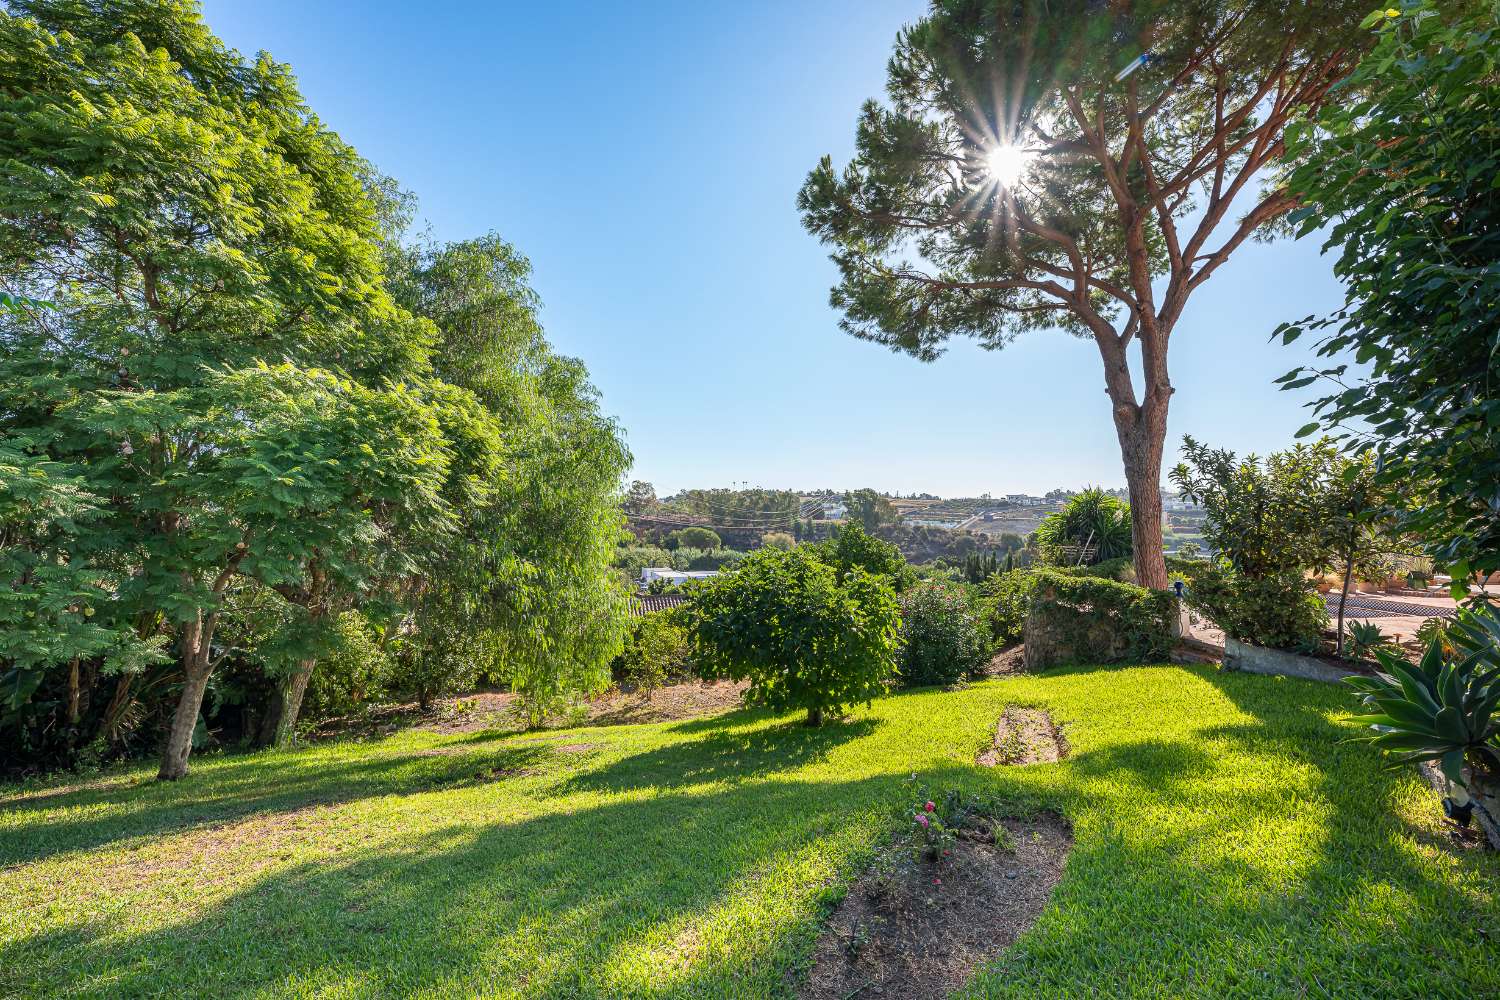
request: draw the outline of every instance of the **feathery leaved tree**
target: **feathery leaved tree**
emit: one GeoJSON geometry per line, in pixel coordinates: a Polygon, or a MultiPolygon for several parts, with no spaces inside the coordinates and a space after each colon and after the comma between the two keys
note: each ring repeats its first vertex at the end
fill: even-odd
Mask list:
{"type": "Polygon", "coordinates": [[[1365,2],[1267,4],[1243,0],[935,0],[928,17],[901,32],[888,71],[889,106],[867,101],[859,117],[854,160],[841,172],[825,157],[799,193],[806,228],[830,246],[842,278],[831,295],[849,333],[931,361],[951,335],[971,335],[987,348],[999,348],[1023,331],[1054,327],[1095,341],[1130,490],[1136,573],[1141,585],[1165,588],[1159,487],[1171,385],[1167,347],[1190,297],[1246,240],[1265,232],[1295,204],[1275,176],[1289,122],[1319,106],[1356,57],[1365,2]]]}

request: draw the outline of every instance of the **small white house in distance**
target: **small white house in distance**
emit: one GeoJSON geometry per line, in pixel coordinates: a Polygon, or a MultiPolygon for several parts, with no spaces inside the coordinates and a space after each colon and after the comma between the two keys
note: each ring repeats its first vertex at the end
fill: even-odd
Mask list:
{"type": "Polygon", "coordinates": [[[847,516],[847,506],[842,500],[831,500],[824,504],[822,510],[822,519],[827,520],[844,520],[847,516]]]}
{"type": "Polygon", "coordinates": [[[654,580],[663,580],[672,585],[679,585],[692,580],[701,580],[715,577],[720,574],[718,570],[702,571],[677,571],[668,567],[646,567],[641,569],[640,582],[641,589],[647,588],[654,580]]]}

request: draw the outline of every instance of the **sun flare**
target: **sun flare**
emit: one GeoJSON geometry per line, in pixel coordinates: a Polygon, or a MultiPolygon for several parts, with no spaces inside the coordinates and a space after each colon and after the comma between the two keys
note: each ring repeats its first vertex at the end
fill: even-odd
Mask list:
{"type": "Polygon", "coordinates": [[[991,149],[984,155],[988,174],[995,182],[1004,187],[1012,187],[1020,181],[1033,155],[1031,152],[1018,146],[1003,144],[991,149]]]}

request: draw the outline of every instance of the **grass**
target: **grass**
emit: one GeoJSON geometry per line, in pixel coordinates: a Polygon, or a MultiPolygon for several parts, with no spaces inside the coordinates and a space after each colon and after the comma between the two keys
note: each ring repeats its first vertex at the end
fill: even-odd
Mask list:
{"type": "Polygon", "coordinates": [[[184,782],[158,786],[143,765],[69,787],[0,795],[0,996],[432,997],[506,996],[771,997],[791,995],[827,908],[868,861],[920,784],[1004,796],[1019,810],[1052,807],[1072,819],[1077,841],[1052,905],[1019,944],[976,978],[968,993],[976,996],[1453,997],[1500,994],[1494,935],[1500,916],[1500,860],[1446,847],[1435,801],[1411,773],[1383,771],[1367,747],[1347,743],[1349,692],[1307,682],[1182,667],[1067,670],[888,698],[818,732],[760,713],[533,736],[407,732],[376,741],[329,744],[298,752],[203,758],[184,782]],[[1021,768],[971,766],[1006,703],[1046,707],[1063,723],[1073,754],[1061,763],[1021,768]]]}

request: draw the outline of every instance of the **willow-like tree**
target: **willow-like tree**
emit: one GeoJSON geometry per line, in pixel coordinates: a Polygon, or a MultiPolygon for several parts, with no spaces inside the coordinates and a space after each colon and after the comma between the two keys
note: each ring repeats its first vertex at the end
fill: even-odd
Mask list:
{"type": "Polygon", "coordinates": [[[1171,386],[1167,348],[1190,297],[1247,240],[1266,232],[1296,204],[1276,178],[1288,123],[1320,106],[1357,56],[1364,2],[1267,4],[1246,0],[1115,0],[935,0],[928,17],[901,32],[888,70],[888,105],[867,101],[859,117],[854,160],[841,172],[825,157],[798,195],[805,226],[831,248],[842,278],[831,294],[847,332],[928,361],[951,335],[968,335],[994,350],[1027,330],[1053,327],[1095,341],[1130,489],[1135,573],[1142,585],[1165,588],[1159,487],[1171,386]]]}

